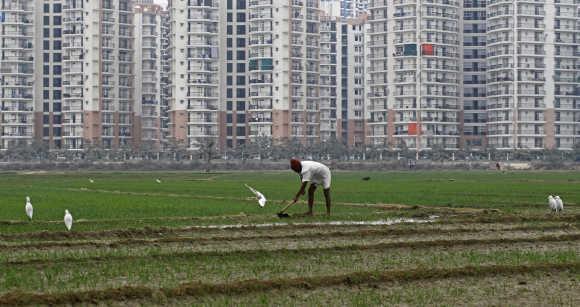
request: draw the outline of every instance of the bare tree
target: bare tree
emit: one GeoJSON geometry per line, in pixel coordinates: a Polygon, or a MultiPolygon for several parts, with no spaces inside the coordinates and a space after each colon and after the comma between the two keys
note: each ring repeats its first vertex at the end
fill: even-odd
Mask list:
{"type": "Polygon", "coordinates": [[[204,138],[197,143],[199,147],[197,151],[198,151],[202,159],[205,163],[205,168],[206,174],[210,172],[212,168],[212,160],[218,157],[217,143],[214,138],[204,138]]]}

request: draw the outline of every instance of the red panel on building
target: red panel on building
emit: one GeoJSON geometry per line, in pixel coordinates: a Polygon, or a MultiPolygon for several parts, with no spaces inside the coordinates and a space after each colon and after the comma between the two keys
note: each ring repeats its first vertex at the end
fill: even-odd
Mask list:
{"type": "Polygon", "coordinates": [[[422,47],[422,54],[425,55],[434,55],[434,48],[433,44],[423,44],[422,47]]]}
{"type": "Polygon", "coordinates": [[[408,126],[408,135],[417,135],[418,127],[417,123],[409,123],[408,126]]]}

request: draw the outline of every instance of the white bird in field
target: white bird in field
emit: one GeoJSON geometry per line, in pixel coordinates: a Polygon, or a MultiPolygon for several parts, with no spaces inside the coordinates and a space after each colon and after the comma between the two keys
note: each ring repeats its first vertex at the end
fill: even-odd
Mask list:
{"type": "Polygon", "coordinates": [[[30,201],[30,199],[27,195],[26,199],[26,203],[25,207],[26,215],[28,216],[29,220],[32,220],[33,216],[33,207],[30,201]]]}
{"type": "Polygon", "coordinates": [[[158,178],[157,177],[156,182],[160,184],[161,183],[163,182],[158,178]]]}
{"type": "Polygon", "coordinates": [[[556,209],[557,203],[555,198],[551,195],[548,196],[548,201],[549,209],[552,211],[556,211],[556,209]]]}
{"type": "Polygon", "coordinates": [[[94,183],[94,180],[91,178],[89,178],[89,181],[90,183],[94,183]]]}
{"type": "Polygon", "coordinates": [[[267,201],[267,200],[264,195],[260,192],[251,187],[246,184],[244,185],[257,197],[260,207],[264,207],[267,201]]]}
{"type": "Polygon", "coordinates": [[[555,210],[556,212],[560,212],[563,211],[563,203],[562,199],[558,196],[555,196],[556,206],[555,210]]]}
{"type": "Polygon", "coordinates": [[[71,214],[70,214],[68,210],[65,210],[64,222],[67,229],[69,231],[71,230],[73,222],[73,218],[71,214]]]}

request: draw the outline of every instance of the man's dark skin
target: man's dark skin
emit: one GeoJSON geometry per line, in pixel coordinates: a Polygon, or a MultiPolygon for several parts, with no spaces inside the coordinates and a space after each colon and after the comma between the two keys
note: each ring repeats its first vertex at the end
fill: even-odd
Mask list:
{"type": "MultiPolygon", "coordinates": [[[[307,212],[302,215],[306,216],[313,216],[314,194],[317,188],[316,184],[312,183],[308,190],[308,204],[309,208],[307,212]]],[[[327,215],[330,216],[331,200],[330,192],[330,188],[328,189],[323,189],[326,202],[327,215]]],[[[298,202],[301,196],[305,194],[306,187],[309,182],[302,182],[300,189],[294,198],[293,203],[298,202]]]]}

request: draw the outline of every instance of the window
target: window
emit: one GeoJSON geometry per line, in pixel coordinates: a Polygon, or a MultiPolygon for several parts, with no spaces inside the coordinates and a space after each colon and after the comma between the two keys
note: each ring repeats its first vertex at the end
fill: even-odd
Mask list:
{"type": "Polygon", "coordinates": [[[238,13],[237,16],[237,21],[240,22],[244,22],[246,21],[246,17],[245,13],[238,13]]]}
{"type": "Polygon", "coordinates": [[[245,60],[245,51],[237,51],[237,60],[245,60]]]}
{"type": "Polygon", "coordinates": [[[61,57],[62,59],[61,53],[54,53],[53,56],[53,61],[56,62],[61,62],[61,57]]]}
{"type": "Polygon", "coordinates": [[[237,47],[244,47],[246,46],[246,42],[245,38],[237,38],[237,47]]]}
{"type": "Polygon", "coordinates": [[[48,4],[44,4],[44,13],[49,13],[50,11],[50,5],[48,4]]]}
{"type": "Polygon", "coordinates": [[[245,30],[245,25],[238,25],[237,28],[237,34],[240,35],[244,35],[246,31],[245,30]]]}
{"type": "Polygon", "coordinates": [[[50,66],[46,65],[44,65],[43,68],[43,74],[45,75],[49,75],[50,73],[50,66]]]}
{"type": "Polygon", "coordinates": [[[54,28],[53,31],[53,36],[56,37],[61,37],[61,28],[54,28]]]}
{"type": "Polygon", "coordinates": [[[238,88],[236,93],[238,98],[245,98],[246,96],[246,92],[245,88],[238,88]]]}
{"type": "Polygon", "coordinates": [[[61,25],[62,23],[61,16],[54,16],[53,19],[53,24],[56,25],[61,25]]]}
{"type": "Polygon", "coordinates": [[[56,13],[61,13],[62,9],[62,5],[59,3],[55,4],[53,6],[53,12],[56,13]]]}
{"type": "Polygon", "coordinates": [[[239,9],[245,9],[246,7],[246,0],[237,0],[237,4],[236,8],[239,9]]]}
{"type": "Polygon", "coordinates": [[[43,49],[46,50],[50,50],[50,41],[46,40],[44,41],[43,42],[43,49]]]}
{"type": "Polygon", "coordinates": [[[47,26],[50,25],[50,16],[44,16],[43,19],[43,25],[47,26]]]}
{"type": "Polygon", "coordinates": [[[237,71],[238,73],[242,73],[245,72],[245,63],[238,63],[237,66],[237,71]]]}
{"type": "Polygon", "coordinates": [[[246,119],[246,117],[245,113],[240,113],[242,114],[237,114],[237,123],[245,123],[246,119]]]}
{"type": "Polygon", "coordinates": [[[245,76],[237,76],[236,84],[239,85],[244,85],[246,84],[246,80],[245,76]]]}
{"type": "MultiPolygon", "coordinates": [[[[237,135],[240,136],[245,136],[246,132],[246,131],[245,127],[241,126],[243,127],[238,126],[236,132],[237,135]]],[[[242,144],[243,144],[243,142],[239,143],[242,144]]]]}
{"type": "Polygon", "coordinates": [[[61,50],[62,48],[62,42],[59,40],[55,40],[53,44],[54,50],[61,50]]]}
{"type": "Polygon", "coordinates": [[[48,28],[44,28],[43,31],[43,37],[45,38],[49,38],[50,36],[50,29],[48,28]]]}
{"type": "Polygon", "coordinates": [[[59,65],[55,65],[53,68],[53,74],[57,75],[61,75],[62,71],[62,67],[59,65]]]}
{"type": "Polygon", "coordinates": [[[237,104],[237,111],[245,111],[245,103],[242,101],[238,101],[237,104]]]}

